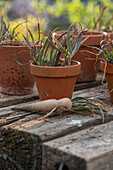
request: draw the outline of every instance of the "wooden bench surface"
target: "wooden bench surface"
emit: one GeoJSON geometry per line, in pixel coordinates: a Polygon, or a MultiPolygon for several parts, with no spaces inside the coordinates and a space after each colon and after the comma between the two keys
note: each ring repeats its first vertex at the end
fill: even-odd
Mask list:
{"type": "MultiPolygon", "coordinates": [[[[63,113],[62,115],[56,116],[46,119],[42,121],[37,121],[38,118],[44,114],[45,113],[33,113],[29,112],[17,111],[12,110],[13,107],[18,103],[24,104],[21,99],[19,102],[20,95],[18,99],[17,103],[15,103],[10,106],[0,108],[0,125],[1,129],[0,134],[0,169],[5,169],[3,170],[12,169],[27,169],[25,170],[34,169],[41,169],[42,159],[42,144],[47,145],[47,149],[48,148],[48,144],[47,142],[58,139],[62,138],[62,137],[81,132],[85,129],[90,128],[94,126],[101,125],[102,121],[100,116],[97,116],[95,119],[92,115],[88,116],[79,115],[71,113],[63,113]],[[75,120],[81,121],[82,126],[79,127],[78,123],[72,124],[69,123],[75,120]]],[[[106,103],[111,105],[110,98],[108,94],[106,94],[108,91],[106,85],[102,85],[97,87],[83,90],[77,91],[73,93],[73,98],[74,96],[78,96],[87,97],[85,96],[93,95],[99,93],[104,94],[97,97],[102,100],[106,103]]],[[[36,102],[38,99],[37,93],[36,91],[33,95],[33,100],[32,97],[28,97],[29,101],[28,103],[36,102]]],[[[112,115],[110,116],[105,118],[105,123],[109,122],[113,119],[112,115]]],[[[26,98],[24,102],[28,101],[27,100],[27,96],[24,98],[26,98]]],[[[45,166],[45,162],[44,164],[43,168],[45,166]]]]}
{"type": "Polygon", "coordinates": [[[34,89],[32,94],[22,96],[18,96],[8,95],[0,93],[0,108],[13,105],[16,104],[22,103],[34,100],[39,99],[38,93],[36,87],[36,85],[34,85],[34,89]]]}
{"type": "MultiPolygon", "coordinates": [[[[76,129],[76,128],[80,129],[76,124],[71,126],[70,128],[70,126],[65,123],[67,123],[74,119],[81,120],[82,122],[82,129],[85,125],[87,127],[92,125],[101,124],[102,122],[101,117],[99,116],[97,116],[97,118],[92,117],[94,116],[87,116],[79,115],[72,113],[65,113],[61,115],[46,119],[41,121],[37,121],[37,119],[43,115],[43,113],[35,113],[20,111],[15,111],[10,109],[16,106],[14,105],[3,108],[0,108],[0,114],[1,118],[0,123],[1,126],[6,125],[8,125],[3,128],[12,128],[18,130],[24,131],[28,133],[33,133],[40,136],[41,140],[44,141],[50,140],[65,134],[67,133],[67,134],[71,132],[76,129]]],[[[104,98],[103,101],[105,100],[107,104],[108,103],[111,104],[109,95],[104,93],[107,93],[108,91],[106,86],[99,86],[96,88],[91,88],[87,90],[87,89],[80,91],[74,92],[73,97],[75,96],[79,96],[86,97],[86,96],[100,93],[103,93],[103,95],[98,97],[101,99],[104,98]],[[106,99],[105,97],[106,94],[106,99]]],[[[112,120],[112,116],[110,116],[106,118],[105,121],[109,121],[112,120]]],[[[37,100],[29,102],[29,103],[36,102],[37,100]]]]}
{"type": "Polygon", "coordinates": [[[89,128],[85,130],[74,133],[70,135],[67,135],[61,138],[56,139],[45,143],[43,145],[43,155],[42,159],[43,163],[43,168],[41,169],[47,170],[51,169],[53,170],[57,169],[55,167],[59,165],[60,166],[61,165],[66,168],[72,170],[76,170],[74,169],[81,170],[86,170],[84,169],[91,170],[112,170],[113,168],[113,121],[110,122],[102,125],[101,125],[89,128]]]}

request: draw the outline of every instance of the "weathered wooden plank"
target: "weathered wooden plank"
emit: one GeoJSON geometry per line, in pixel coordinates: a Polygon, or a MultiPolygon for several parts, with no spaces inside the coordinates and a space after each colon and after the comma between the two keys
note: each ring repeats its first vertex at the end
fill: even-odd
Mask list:
{"type": "MultiPolygon", "coordinates": [[[[92,88],[83,90],[77,91],[73,93],[73,97],[79,96],[84,97],[85,97],[97,94],[102,94],[96,97],[99,99],[100,99],[106,103],[110,105],[112,105],[111,101],[110,100],[109,93],[108,95],[108,90],[106,85],[102,85],[95,88],[92,88]]],[[[14,112],[16,111],[10,109],[12,109],[12,108],[16,106],[17,105],[11,105],[11,106],[0,108],[0,117],[9,115],[13,113],[14,112]]],[[[32,100],[28,102],[27,102],[27,104],[32,103],[34,103],[40,100],[32,100]]],[[[25,104],[23,100],[23,103],[22,103],[18,105],[22,105],[26,104],[26,102],[25,104]]]]}
{"type": "Polygon", "coordinates": [[[16,132],[11,130],[12,129],[8,129],[8,131],[1,132],[3,131],[1,129],[0,134],[0,169],[7,170],[28,170],[36,170],[36,169],[40,170],[41,168],[41,144],[40,139],[39,137],[32,134],[30,134],[24,133],[20,131],[16,132]]]}
{"type": "MultiPolygon", "coordinates": [[[[6,117],[7,116],[13,113],[15,113],[15,111],[11,109],[17,105],[12,105],[10,106],[0,108],[0,118],[4,116],[6,117]]],[[[32,101],[27,102],[27,104],[32,103],[34,103],[40,100],[34,100],[32,101]]],[[[24,105],[26,103],[20,103],[22,104],[18,104],[20,105],[24,105]]]]}
{"type": "Polygon", "coordinates": [[[69,170],[97,170],[112,170],[113,168],[113,120],[112,122],[94,127],[69,135],[47,142],[43,144],[43,155],[42,159],[43,163],[42,169],[45,170],[56,170],[56,165],[57,167],[61,165],[65,166],[69,170]]]}
{"type": "MultiPolygon", "coordinates": [[[[74,115],[76,114],[70,113],[66,113],[62,115],[50,118],[46,120],[40,121],[34,120],[41,116],[41,113],[37,113],[34,118],[34,115],[31,115],[31,122],[26,116],[24,119],[20,119],[19,121],[8,125],[9,128],[17,129],[18,130],[25,131],[29,133],[39,134],[41,137],[42,141],[46,141],[60,136],[61,135],[67,134],[71,132],[79,129],[76,124],[71,126],[71,127],[66,124],[68,122],[74,119],[83,121],[82,122],[82,126],[81,129],[92,125],[100,124],[101,123],[101,119],[102,118],[98,117],[96,119],[90,116],[74,115]],[[46,128],[46,132],[45,130],[46,128]]],[[[103,100],[107,100],[106,103],[110,102],[110,99],[109,95],[107,93],[106,97],[108,98],[105,98],[105,92],[107,89],[107,87],[105,86],[100,86],[100,87],[88,89],[89,90],[84,90],[75,92],[73,96],[81,96],[94,95],[92,94],[103,92],[103,95],[98,97],[101,98],[104,96],[103,100]],[[101,88],[105,87],[104,88],[104,89],[101,88]]],[[[112,120],[112,116],[108,117],[107,117],[105,121],[109,121],[112,120]]],[[[8,107],[10,108],[14,107],[12,106],[8,107]]],[[[18,112],[17,112],[18,114],[20,113],[18,112]]],[[[110,104],[112,103],[108,103],[110,104]]],[[[11,113],[11,110],[10,111],[11,113]]]]}
{"type": "MultiPolygon", "coordinates": [[[[100,117],[94,118],[92,116],[88,116],[76,115],[72,113],[64,113],[61,115],[54,117],[41,121],[37,121],[37,120],[41,115],[43,113],[37,113],[30,115],[26,115],[25,116],[26,112],[19,112],[15,113],[12,111],[13,112],[7,115],[9,116],[2,115],[2,123],[4,123],[8,125],[1,127],[0,136],[0,147],[1,145],[0,154],[0,170],[1,168],[2,170],[5,159],[6,159],[10,168],[16,166],[17,169],[34,169],[34,165],[36,169],[40,169],[41,167],[41,158],[42,150],[41,148],[42,142],[46,142],[72,133],[80,131],[89,127],[91,127],[102,123],[101,119],[100,117]],[[82,121],[82,125],[80,128],[77,123],[73,124],[68,124],[73,120],[78,120],[82,121]],[[15,119],[9,119],[14,116],[16,115],[17,120],[15,119]],[[37,160],[33,158],[36,156],[37,160]],[[23,118],[22,116],[23,113],[23,118]]],[[[101,98],[104,96],[104,100],[108,100],[106,102],[110,101],[109,95],[105,95],[104,94],[107,90],[107,86],[101,86],[99,87],[75,92],[73,96],[82,96],[93,95],[96,93],[103,93],[103,96],[98,96],[101,98]],[[105,96],[107,96],[107,99],[105,99],[105,96]]],[[[105,119],[105,122],[109,122],[109,121],[113,120],[113,116],[110,116],[105,119]]],[[[10,112],[12,106],[11,105],[9,110],[10,112]]],[[[7,110],[3,111],[7,113],[7,110]]],[[[0,108],[3,109],[5,108],[0,108]]],[[[1,113],[3,112],[2,110],[1,113]]]]}
{"type": "Polygon", "coordinates": [[[32,94],[21,96],[17,96],[7,95],[0,93],[0,108],[3,107],[9,106],[12,105],[26,102],[39,99],[38,93],[35,85],[34,88],[34,89],[32,94]]]}

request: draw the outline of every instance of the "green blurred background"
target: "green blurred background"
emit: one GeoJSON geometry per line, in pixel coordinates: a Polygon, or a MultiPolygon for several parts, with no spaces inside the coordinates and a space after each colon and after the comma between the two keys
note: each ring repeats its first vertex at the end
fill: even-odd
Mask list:
{"type": "Polygon", "coordinates": [[[38,15],[40,20],[41,30],[46,31],[52,30],[58,26],[58,30],[63,30],[67,29],[69,25],[73,22],[79,22],[83,25],[85,25],[90,19],[89,29],[94,29],[105,30],[105,27],[108,27],[108,29],[112,30],[113,20],[113,0],[100,0],[102,1],[96,0],[0,0],[0,16],[4,18],[4,20],[8,22],[10,21],[12,27],[19,22],[20,22],[27,16],[28,19],[32,22],[31,26],[34,31],[35,31],[36,25],[35,15],[38,15]],[[101,7],[100,9],[100,5],[101,3],[101,7]],[[104,12],[101,11],[103,10],[104,12]]]}

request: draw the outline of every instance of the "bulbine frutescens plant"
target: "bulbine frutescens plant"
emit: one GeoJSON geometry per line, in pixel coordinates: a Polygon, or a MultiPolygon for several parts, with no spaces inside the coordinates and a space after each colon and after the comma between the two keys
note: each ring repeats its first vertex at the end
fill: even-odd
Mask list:
{"type": "Polygon", "coordinates": [[[0,44],[3,43],[3,42],[5,39],[7,35],[8,27],[7,27],[5,22],[0,16],[0,44]]]}
{"type": "Polygon", "coordinates": [[[109,34],[106,34],[104,37],[104,38],[100,43],[101,48],[97,56],[99,57],[97,58],[107,63],[109,63],[113,64],[113,42],[110,37],[109,34]]]}
{"type": "Polygon", "coordinates": [[[19,26],[25,23],[27,22],[25,21],[24,21],[18,24],[14,27],[13,26],[12,31],[8,29],[10,28],[8,27],[11,27],[11,25],[9,22],[8,25],[6,23],[3,18],[0,17],[0,44],[3,45],[1,44],[6,45],[21,45],[21,43],[19,39],[19,35],[22,34],[20,32],[16,30],[19,26]],[[15,42],[15,43],[12,42],[16,41],[15,42]]]}
{"type": "MultiPolygon", "coordinates": [[[[57,29],[53,29],[55,30],[49,32],[49,34],[40,32],[40,25],[38,21],[38,39],[35,43],[34,40],[33,35],[27,26],[27,30],[26,37],[24,37],[29,48],[30,48],[32,60],[34,60],[30,62],[34,62],[34,64],[41,66],[60,66],[71,65],[71,59],[75,54],[78,50],[79,48],[89,37],[85,39],[82,42],[82,36],[84,31],[88,25],[90,21],[84,26],[84,28],[80,30],[79,30],[75,28],[75,24],[74,23],[69,26],[68,30],[61,35],[56,39],[53,35],[54,33],[57,29]],[[72,39],[72,37],[75,33],[76,34],[75,38],[72,39]],[[41,39],[40,36],[41,38],[40,34],[44,35],[43,36],[41,39]],[[30,43],[30,38],[32,41],[32,43],[30,43]],[[59,39],[63,39],[60,41],[59,43],[59,39]]],[[[29,64],[28,62],[27,64],[29,64]]]]}

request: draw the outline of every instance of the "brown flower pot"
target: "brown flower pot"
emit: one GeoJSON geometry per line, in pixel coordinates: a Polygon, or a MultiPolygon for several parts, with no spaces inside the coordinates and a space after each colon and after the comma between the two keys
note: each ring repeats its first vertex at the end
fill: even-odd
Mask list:
{"type": "Polygon", "coordinates": [[[71,99],[73,92],[75,84],[77,77],[80,72],[81,66],[80,62],[76,61],[73,61],[71,66],[57,67],[51,67],[39,66],[32,64],[30,64],[31,72],[33,75],[36,82],[37,87],[40,99],[40,100],[53,99],[58,99],[62,98],[67,97],[71,99]]]}
{"type": "Polygon", "coordinates": [[[30,58],[30,54],[29,49],[25,46],[1,46],[0,49],[0,91],[5,94],[14,95],[25,95],[29,94],[33,92],[33,87],[34,83],[33,78],[30,72],[30,67],[29,65],[25,66],[20,66],[22,65],[17,64],[14,58],[16,57],[17,60],[21,63],[25,63],[29,62],[30,58]]]}
{"type": "Polygon", "coordinates": [[[105,63],[103,62],[101,62],[101,69],[104,73],[105,71],[105,76],[107,81],[108,87],[110,93],[111,102],[113,103],[113,91],[111,93],[110,91],[113,90],[113,68],[113,64],[107,63],[106,70],[105,69],[105,63]]]}
{"type": "MultiPolygon", "coordinates": [[[[77,82],[90,82],[95,80],[96,78],[97,72],[99,69],[99,62],[100,61],[96,62],[96,55],[92,54],[91,53],[95,53],[96,54],[98,53],[98,50],[96,50],[93,48],[89,48],[82,46],[81,46],[78,52],[74,55],[72,59],[75,60],[80,61],[81,63],[81,72],[77,79],[77,82]],[[80,53],[80,51],[84,51],[84,52],[84,54],[80,53]],[[90,53],[87,52],[85,52],[86,50],[92,52],[90,53]]],[[[91,46],[95,46],[99,48],[100,48],[100,42],[103,38],[103,32],[97,31],[93,31],[89,30],[85,32],[84,31],[82,38],[82,40],[89,36],[90,35],[92,36],[87,40],[86,40],[84,44],[87,45],[91,46]]],[[[63,31],[56,31],[54,34],[55,37],[57,38],[62,34],[65,32],[63,31]]],[[[75,35],[71,38],[75,38],[76,34],[75,35]]],[[[61,42],[61,39],[60,40],[61,42]]]]}
{"type": "MultiPolygon", "coordinates": [[[[96,76],[100,66],[100,62],[96,60],[96,55],[94,55],[97,53],[98,53],[98,51],[93,49],[82,46],[81,45],[80,50],[74,55],[73,59],[76,60],[80,61],[81,63],[81,72],[77,79],[77,82],[90,82],[95,80],[96,78],[96,76]],[[95,54],[92,54],[88,53],[90,52],[86,52],[86,50],[91,52],[92,53],[92,52],[95,53],[95,54]],[[84,51],[83,53],[85,54],[80,53],[79,51],[84,51]]],[[[95,46],[94,44],[93,46],[95,46]]]]}
{"type": "Polygon", "coordinates": [[[109,34],[111,39],[113,40],[113,31],[109,31],[108,34],[109,34]]]}

